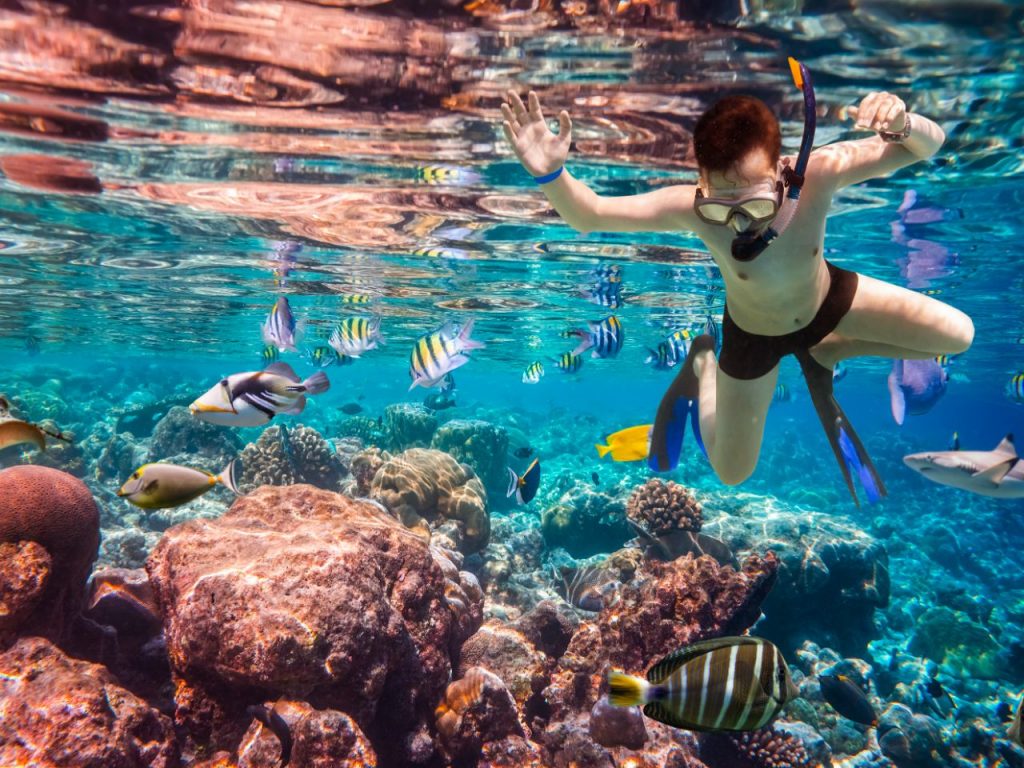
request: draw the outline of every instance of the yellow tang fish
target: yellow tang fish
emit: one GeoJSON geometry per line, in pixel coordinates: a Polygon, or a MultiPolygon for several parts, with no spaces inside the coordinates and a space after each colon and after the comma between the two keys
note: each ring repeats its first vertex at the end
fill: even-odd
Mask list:
{"type": "Polygon", "coordinates": [[[606,445],[594,444],[600,457],[604,457],[610,453],[613,460],[626,462],[646,459],[649,451],[651,424],[644,424],[621,430],[608,436],[606,445]]]}

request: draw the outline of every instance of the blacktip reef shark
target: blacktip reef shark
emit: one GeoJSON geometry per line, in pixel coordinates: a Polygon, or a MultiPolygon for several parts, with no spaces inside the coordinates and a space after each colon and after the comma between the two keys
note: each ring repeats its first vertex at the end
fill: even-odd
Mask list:
{"type": "Polygon", "coordinates": [[[917,453],[905,456],[903,460],[906,465],[934,482],[986,496],[1001,498],[1024,498],[1024,462],[1020,459],[1014,446],[1012,434],[1007,434],[992,451],[969,451],[955,450],[917,453]]]}

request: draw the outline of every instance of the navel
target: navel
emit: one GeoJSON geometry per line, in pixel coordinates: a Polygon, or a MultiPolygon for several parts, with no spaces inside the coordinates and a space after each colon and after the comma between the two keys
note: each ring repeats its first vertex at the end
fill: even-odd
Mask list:
{"type": "Polygon", "coordinates": [[[746,273],[738,272],[737,274],[737,278],[741,280],[746,280],[749,278],[748,277],[746,273]]]}
{"type": "Polygon", "coordinates": [[[815,247],[812,254],[813,256],[817,256],[818,255],[820,251],[819,247],[815,247]]]}

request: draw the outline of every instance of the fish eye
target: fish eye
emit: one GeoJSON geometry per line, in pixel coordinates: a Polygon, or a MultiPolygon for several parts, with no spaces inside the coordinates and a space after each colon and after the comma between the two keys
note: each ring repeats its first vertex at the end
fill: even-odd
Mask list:
{"type": "Polygon", "coordinates": [[[139,471],[135,471],[132,475],[132,479],[137,479],[141,476],[139,471]]]}
{"type": "Polygon", "coordinates": [[[228,380],[225,378],[220,381],[220,386],[225,387],[228,385],[228,380]]]}

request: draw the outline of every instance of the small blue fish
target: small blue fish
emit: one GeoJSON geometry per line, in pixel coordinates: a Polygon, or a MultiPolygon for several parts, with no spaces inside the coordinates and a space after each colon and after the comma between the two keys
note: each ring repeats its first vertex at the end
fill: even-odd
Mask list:
{"type": "Polygon", "coordinates": [[[281,296],[276,301],[267,319],[262,327],[262,336],[265,344],[277,347],[279,351],[296,351],[296,319],[292,313],[287,297],[281,296]]]}
{"type": "Polygon", "coordinates": [[[624,301],[621,294],[621,284],[601,282],[589,289],[585,289],[581,292],[581,296],[598,305],[611,309],[618,309],[623,305],[624,301]]]}
{"type": "Polygon", "coordinates": [[[614,264],[597,266],[591,273],[592,277],[598,281],[608,284],[622,283],[622,269],[620,265],[614,264]]]}
{"type": "Polygon", "coordinates": [[[624,341],[624,332],[620,321],[615,316],[611,315],[600,321],[593,321],[588,323],[589,330],[579,329],[569,332],[583,341],[573,350],[572,355],[580,355],[590,348],[592,358],[614,358],[621,349],[624,341]]]}
{"type": "Polygon", "coordinates": [[[779,382],[776,387],[773,394],[773,403],[786,403],[791,402],[794,398],[793,393],[786,383],[779,382]]]}
{"type": "Polygon", "coordinates": [[[348,365],[354,363],[354,358],[347,355],[339,354],[336,350],[329,346],[321,345],[307,351],[307,358],[312,365],[319,368],[325,368],[334,365],[348,365]]]}
{"type": "Polygon", "coordinates": [[[656,349],[652,349],[648,348],[648,354],[645,359],[645,363],[650,365],[656,370],[669,370],[685,359],[685,352],[681,357],[677,346],[666,341],[659,343],[656,349]]]}
{"type": "Polygon", "coordinates": [[[510,467],[508,467],[509,479],[509,487],[507,493],[507,497],[515,496],[517,503],[521,505],[528,503],[534,498],[539,487],[540,477],[540,471],[539,459],[535,458],[521,477],[510,467]]]}

